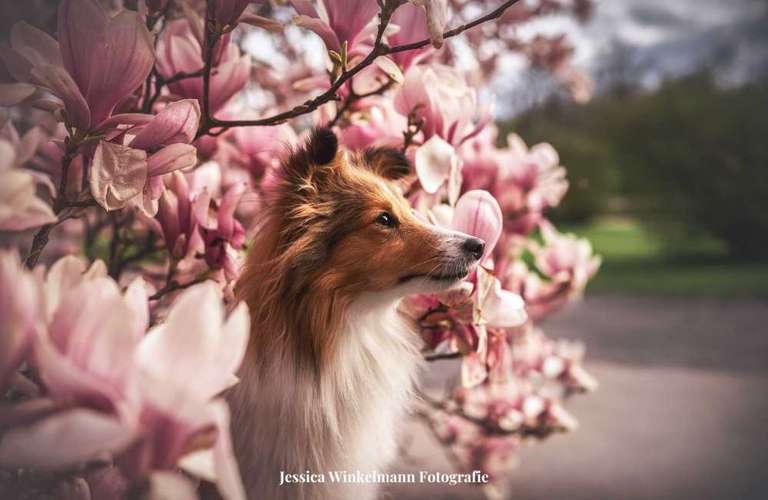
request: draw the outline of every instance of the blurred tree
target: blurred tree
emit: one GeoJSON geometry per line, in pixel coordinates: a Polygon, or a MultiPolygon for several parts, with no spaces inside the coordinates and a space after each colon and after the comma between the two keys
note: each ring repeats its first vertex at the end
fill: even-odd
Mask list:
{"type": "Polygon", "coordinates": [[[555,101],[508,124],[506,130],[514,130],[530,143],[547,138],[560,152],[563,164],[568,166],[573,191],[559,211],[560,219],[583,220],[606,210],[610,198],[623,197],[630,212],[652,225],[684,224],[693,230],[703,231],[724,240],[734,257],[751,258],[768,256],[763,246],[768,234],[768,117],[768,86],[764,80],[736,88],[718,86],[710,72],[705,71],[663,84],[655,93],[629,92],[624,84],[619,92],[608,92],[586,106],[574,106],[555,101]]]}

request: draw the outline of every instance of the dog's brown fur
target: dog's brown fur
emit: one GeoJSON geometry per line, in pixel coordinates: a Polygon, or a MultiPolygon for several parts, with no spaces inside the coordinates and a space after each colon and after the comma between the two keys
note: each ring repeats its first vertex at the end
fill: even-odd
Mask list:
{"type": "Polygon", "coordinates": [[[416,336],[395,311],[398,299],[408,293],[445,288],[450,281],[438,275],[468,269],[469,264],[457,256],[456,243],[467,236],[436,229],[415,216],[394,182],[409,172],[407,159],[395,149],[372,149],[358,154],[339,149],[332,131],[315,131],[306,146],[291,153],[265,197],[266,209],[235,293],[248,303],[252,318],[251,338],[240,381],[230,396],[235,444],[247,489],[254,498],[318,499],[371,498],[376,488],[370,485],[344,486],[311,484],[277,487],[280,472],[326,472],[332,468],[371,470],[384,466],[394,453],[394,437],[397,420],[402,418],[419,358],[416,336]],[[392,224],[382,224],[383,213],[392,224]]]}

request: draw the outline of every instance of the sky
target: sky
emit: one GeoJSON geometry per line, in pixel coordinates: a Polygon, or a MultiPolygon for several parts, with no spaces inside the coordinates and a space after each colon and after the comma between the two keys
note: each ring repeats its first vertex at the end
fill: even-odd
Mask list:
{"type": "MultiPolygon", "coordinates": [[[[555,16],[540,19],[520,30],[523,36],[539,33],[553,33],[567,32],[576,49],[574,63],[589,70],[598,81],[605,72],[606,66],[621,64],[632,73],[633,78],[644,87],[652,88],[667,78],[683,75],[704,66],[712,67],[719,82],[725,85],[737,85],[754,78],[757,73],[765,74],[768,67],[768,0],[597,0],[594,17],[586,24],[580,25],[570,18],[555,16]]],[[[504,70],[497,84],[497,91],[501,94],[517,92],[529,76],[521,75],[522,61],[510,58],[504,62],[504,70]]],[[[509,100],[512,107],[529,105],[530,97],[522,103],[514,99],[509,100]]]]}

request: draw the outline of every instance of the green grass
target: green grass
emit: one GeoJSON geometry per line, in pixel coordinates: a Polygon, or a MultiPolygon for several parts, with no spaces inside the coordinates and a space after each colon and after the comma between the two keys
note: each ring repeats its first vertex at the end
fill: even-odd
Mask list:
{"type": "Polygon", "coordinates": [[[734,262],[727,257],[724,246],[717,241],[707,238],[690,236],[681,231],[672,236],[660,237],[632,220],[604,219],[588,225],[570,226],[564,225],[560,229],[589,239],[597,253],[603,257],[603,264],[598,274],[589,285],[588,292],[673,296],[748,297],[768,297],[768,263],[734,262]]]}

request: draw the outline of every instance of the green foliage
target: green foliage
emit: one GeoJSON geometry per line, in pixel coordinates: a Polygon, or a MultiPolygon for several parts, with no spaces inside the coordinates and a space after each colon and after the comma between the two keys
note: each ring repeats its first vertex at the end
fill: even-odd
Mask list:
{"type": "Polygon", "coordinates": [[[562,226],[561,230],[575,233],[590,240],[595,250],[603,259],[600,271],[588,287],[588,293],[603,293],[641,295],[693,297],[768,297],[768,263],[734,263],[723,259],[726,249],[723,244],[711,238],[701,237],[675,240],[671,244],[669,239],[630,219],[606,219],[600,218],[592,223],[562,226]]]}
{"type": "Polygon", "coordinates": [[[649,227],[666,229],[666,234],[684,238],[703,231],[726,242],[731,256],[751,258],[768,256],[765,245],[768,240],[768,86],[756,84],[736,89],[720,89],[707,74],[698,74],[665,84],[655,93],[610,95],[583,107],[555,104],[522,118],[509,126],[528,141],[549,140],[560,152],[575,188],[565,199],[561,212],[554,215],[567,220],[583,220],[606,210],[610,198],[624,200],[621,208],[642,218],[649,227]],[[588,188],[580,192],[581,178],[588,188]]]}

